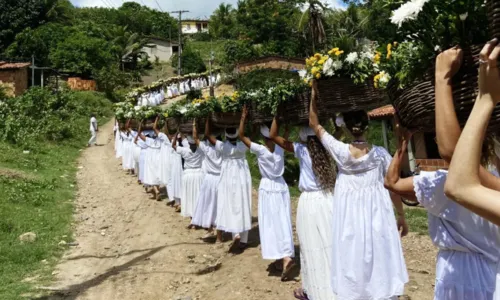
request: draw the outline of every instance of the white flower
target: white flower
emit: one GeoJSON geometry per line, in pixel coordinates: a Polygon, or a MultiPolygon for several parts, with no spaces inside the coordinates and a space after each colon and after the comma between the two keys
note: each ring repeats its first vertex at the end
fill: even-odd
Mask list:
{"type": "Polygon", "coordinates": [[[367,59],[371,61],[374,59],[374,56],[372,52],[370,52],[366,51],[368,52],[363,52],[362,51],[361,56],[363,59],[367,59]]]}
{"type": "Polygon", "coordinates": [[[438,45],[436,45],[434,49],[434,51],[439,52],[441,51],[441,47],[438,45]]]}
{"type": "Polygon", "coordinates": [[[381,76],[379,80],[380,84],[384,85],[388,83],[391,78],[391,76],[387,73],[383,71],[380,74],[381,76]]]}
{"type": "Polygon", "coordinates": [[[342,67],[342,62],[340,61],[334,61],[332,65],[333,69],[336,70],[340,70],[342,67]]]}
{"type": "Polygon", "coordinates": [[[358,59],[358,53],[356,52],[352,52],[348,54],[346,59],[345,60],[346,62],[350,64],[354,64],[358,59]]]}
{"type": "Polygon", "coordinates": [[[461,21],[465,21],[466,20],[468,16],[468,12],[467,12],[463,14],[460,14],[459,16],[461,21]]]}
{"type": "Polygon", "coordinates": [[[185,107],[180,107],[182,108],[179,108],[178,112],[182,114],[184,114],[189,110],[185,107]]]}
{"type": "Polygon", "coordinates": [[[136,106],[134,107],[135,111],[137,111],[141,110],[141,106],[136,106]]]}
{"type": "Polygon", "coordinates": [[[200,103],[196,103],[192,106],[195,107],[199,107],[200,105],[200,103]]]}
{"type": "Polygon", "coordinates": [[[323,68],[323,73],[325,74],[329,73],[332,69],[333,64],[333,60],[331,58],[327,58],[329,59],[324,63],[323,68]]]}
{"type": "Polygon", "coordinates": [[[412,0],[402,5],[397,9],[393,11],[392,17],[390,18],[392,23],[398,25],[400,28],[403,23],[409,20],[415,20],[420,12],[422,11],[423,7],[429,0],[412,0]]]}
{"type": "Polygon", "coordinates": [[[306,77],[307,71],[305,70],[299,70],[298,73],[301,79],[304,79],[306,77]]]}

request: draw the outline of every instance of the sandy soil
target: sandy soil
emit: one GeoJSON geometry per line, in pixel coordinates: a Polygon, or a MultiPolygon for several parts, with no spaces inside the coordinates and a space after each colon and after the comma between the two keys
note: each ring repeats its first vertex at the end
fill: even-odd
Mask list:
{"type": "MultiPolygon", "coordinates": [[[[200,239],[206,232],[186,229],[189,222],[163,203],[152,200],[136,182],[136,178],[125,174],[114,154],[112,136],[112,124],[108,123],[101,130],[98,140],[103,146],[90,148],[83,152],[79,165],[84,167],[77,174],[79,192],[76,200],[75,221],[75,239],[78,244],[67,251],[56,270],[57,280],[53,285],[54,295],[44,299],[93,299],[113,300],[166,299],[185,300],[192,299],[260,300],[293,299],[292,290],[300,286],[300,276],[289,282],[281,282],[278,274],[268,271],[269,262],[261,259],[257,223],[257,217],[254,218],[254,228],[250,235],[250,248],[240,255],[226,254],[227,243],[222,246],[203,243],[200,239]]],[[[411,279],[406,294],[412,299],[423,300],[432,299],[434,275],[435,250],[428,237],[412,235],[404,239],[405,255],[411,279]]],[[[254,216],[257,215],[256,197],[254,193],[254,216]]]]}

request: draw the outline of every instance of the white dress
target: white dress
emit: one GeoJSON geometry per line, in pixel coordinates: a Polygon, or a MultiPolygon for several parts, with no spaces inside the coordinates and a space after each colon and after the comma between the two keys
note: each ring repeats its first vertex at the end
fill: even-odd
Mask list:
{"type": "Polygon", "coordinates": [[[180,154],[184,160],[184,169],[182,177],[181,206],[181,215],[184,217],[192,217],[195,208],[197,204],[199,193],[203,178],[203,173],[201,168],[204,156],[203,152],[198,147],[194,153],[190,148],[177,146],[176,152],[180,154]]]}
{"type": "MultiPolygon", "coordinates": [[[[250,230],[252,225],[252,208],[252,200],[251,196],[252,186],[251,177],[247,160],[245,155],[248,149],[243,143],[238,142],[235,146],[228,141],[222,142],[218,140],[214,148],[222,155],[222,163],[220,179],[218,187],[217,206],[217,220],[216,218],[217,229],[235,234],[244,233],[250,230]]],[[[242,240],[246,239],[242,236],[242,240]]]]}
{"type": "MultiPolygon", "coordinates": [[[[182,158],[180,154],[174,151],[171,156],[171,171],[167,188],[170,202],[175,200],[177,205],[179,205],[181,201],[182,181],[183,170],[182,163],[182,158]]],[[[181,147],[180,143],[177,141],[177,147],[181,147]]]]}
{"type": "Polygon", "coordinates": [[[161,185],[160,178],[160,170],[159,166],[160,156],[161,140],[157,138],[155,139],[146,137],[146,144],[148,147],[146,151],[145,158],[145,167],[144,165],[145,170],[143,184],[150,186],[161,185]]]}
{"type": "Polygon", "coordinates": [[[269,151],[265,146],[254,143],[252,143],[250,149],[251,152],[257,156],[260,173],[262,177],[259,187],[258,202],[258,209],[259,231],[263,259],[275,260],[294,256],[294,249],[289,188],[283,178],[284,170],[284,152],[282,148],[276,145],[274,153],[269,151]]]}
{"type": "Polygon", "coordinates": [[[170,176],[171,170],[171,156],[174,151],[170,140],[166,134],[160,133],[158,137],[161,141],[160,160],[158,163],[160,168],[160,180],[161,184],[167,186],[167,194],[168,192],[168,184],[170,176]]]}
{"type": "Polygon", "coordinates": [[[374,146],[369,153],[360,158],[356,159],[351,156],[349,144],[342,143],[326,132],[322,136],[322,142],[335,161],[339,169],[334,194],[333,238],[332,265],[332,285],[334,293],[341,299],[391,299],[404,293],[404,286],[409,281],[392,202],[389,192],[384,186],[384,178],[392,159],[388,152],[382,147],[374,146]]]}
{"type": "Polygon", "coordinates": [[[122,156],[122,147],[123,149],[122,143],[121,132],[119,128],[119,126],[115,134],[115,157],[117,158],[121,158],[122,156]]]}
{"type": "Polygon", "coordinates": [[[137,141],[136,146],[140,148],[139,161],[139,165],[138,180],[142,182],[143,182],[144,178],[145,168],[145,159],[148,146],[147,145],[143,140],[139,138],[137,141]]]}
{"type": "Polygon", "coordinates": [[[312,167],[312,162],[306,144],[294,143],[294,152],[299,161],[300,170],[299,187],[301,194],[297,209],[296,226],[300,247],[301,272],[302,286],[303,289],[311,300],[335,300],[335,296],[331,287],[331,269],[330,269],[332,253],[333,236],[333,195],[329,192],[322,190],[316,179],[312,167]]]}
{"type": "Polygon", "coordinates": [[[122,168],[125,170],[129,170],[134,169],[135,165],[133,154],[133,150],[135,145],[133,144],[133,140],[134,138],[132,134],[127,132],[120,132],[121,137],[122,141],[122,168]]]}
{"type": "Polygon", "coordinates": [[[220,153],[216,151],[214,146],[213,146],[207,141],[201,141],[199,147],[205,153],[204,166],[204,175],[196,207],[193,215],[192,224],[198,226],[205,228],[210,228],[216,225],[217,207],[217,193],[220,176],[222,161],[222,157],[220,153]]]}
{"type": "Polygon", "coordinates": [[[436,264],[436,276],[434,300],[492,300],[494,296],[496,284],[496,278],[500,249],[500,239],[498,226],[495,225],[447,198],[444,193],[444,186],[448,172],[440,170],[435,172],[423,172],[419,175],[414,177],[414,189],[418,200],[428,211],[429,234],[435,246],[439,248],[436,264]]]}

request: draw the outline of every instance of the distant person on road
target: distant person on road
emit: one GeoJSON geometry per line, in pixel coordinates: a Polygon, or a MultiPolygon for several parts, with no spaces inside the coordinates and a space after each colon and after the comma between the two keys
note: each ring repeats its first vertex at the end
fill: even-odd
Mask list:
{"type": "Polygon", "coordinates": [[[98,128],[97,121],[95,117],[95,114],[91,114],[90,125],[91,138],[90,139],[88,142],[88,147],[93,146],[91,145],[96,145],[98,128]]]}

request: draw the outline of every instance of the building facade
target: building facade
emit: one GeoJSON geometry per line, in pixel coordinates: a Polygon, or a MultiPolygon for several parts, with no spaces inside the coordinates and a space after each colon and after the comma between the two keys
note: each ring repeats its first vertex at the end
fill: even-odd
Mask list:
{"type": "Polygon", "coordinates": [[[11,91],[7,91],[8,94],[12,94],[18,96],[24,93],[28,88],[28,78],[29,74],[28,69],[31,64],[29,63],[11,63],[0,61],[0,82],[8,86],[11,91]]]}
{"type": "Polygon", "coordinates": [[[157,60],[161,62],[165,62],[170,61],[173,54],[178,53],[178,43],[170,40],[158,38],[150,38],[149,43],[150,45],[154,45],[154,47],[143,47],[143,51],[149,55],[149,61],[154,62],[157,60]]]}
{"type": "Polygon", "coordinates": [[[182,20],[181,24],[182,26],[182,33],[185,34],[206,33],[210,32],[209,31],[209,21],[207,20],[182,20]]]}

